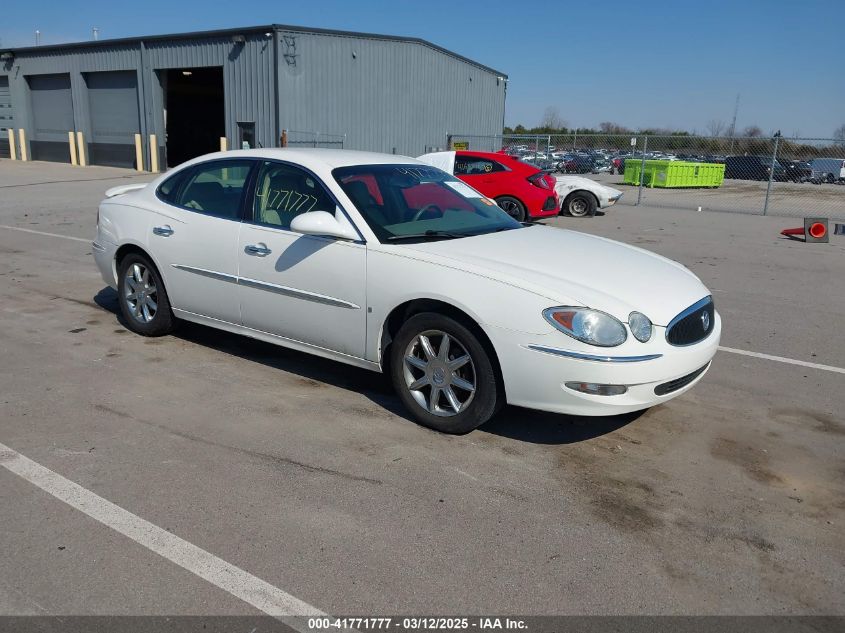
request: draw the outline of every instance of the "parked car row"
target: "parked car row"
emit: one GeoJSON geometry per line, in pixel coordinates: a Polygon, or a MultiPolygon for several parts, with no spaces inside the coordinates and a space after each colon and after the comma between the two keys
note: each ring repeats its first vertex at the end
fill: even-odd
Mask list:
{"type": "MultiPolygon", "coordinates": [[[[621,198],[623,192],[582,177],[574,176],[554,176],[547,170],[533,163],[502,153],[475,152],[463,150],[432,153],[420,156],[420,160],[455,176],[495,202],[512,217],[520,222],[554,216],[564,212],[575,217],[593,216],[597,210],[611,206],[621,198]]],[[[605,169],[609,169],[610,161],[606,161],[605,169]]],[[[590,161],[589,166],[595,166],[596,162],[590,161]]]]}
{"type": "Polygon", "coordinates": [[[725,178],[749,180],[768,180],[771,176],[773,180],[783,182],[789,181],[798,183],[811,182],[815,184],[828,183],[845,183],[845,159],[833,158],[817,158],[810,161],[792,160],[773,160],[771,156],[730,156],[725,159],[725,178]]]}

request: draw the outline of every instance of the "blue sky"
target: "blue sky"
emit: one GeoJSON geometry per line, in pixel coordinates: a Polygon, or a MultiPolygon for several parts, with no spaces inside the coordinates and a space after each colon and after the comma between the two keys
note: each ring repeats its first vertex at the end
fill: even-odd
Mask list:
{"type": "Polygon", "coordinates": [[[32,45],[36,28],[42,30],[42,44],[90,39],[93,25],[100,29],[101,39],[277,23],[421,37],[509,74],[506,124],[538,125],[546,106],[556,106],[570,126],[594,126],[607,119],[633,128],[672,127],[704,132],[709,120],[731,121],[736,93],[742,93],[737,128],[755,124],[767,132],[779,129],[785,134],[827,138],[845,119],[845,50],[842,29],[845,6],[842,0],[744,0],[670,1],[556,0],[463,2],[386,0],[236,1],[188,0],[174,1],[87,0],[8,2],[0,13],[0,42],[7,47],[32,45]]]}

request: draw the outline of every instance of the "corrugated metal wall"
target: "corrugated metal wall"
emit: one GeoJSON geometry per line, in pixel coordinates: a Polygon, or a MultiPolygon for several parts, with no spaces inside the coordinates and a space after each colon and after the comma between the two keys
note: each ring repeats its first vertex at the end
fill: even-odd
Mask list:
{"type": "MultiPolygon", "coordinates": [[[[160,91],[160,85],[154,74],[156,70],[180,68],[223,66],[226,116],[226,135],[232,148],[237,138],[237,122],[254,122],[256,127],[256,138],[265,148],[276,145],[276,134],[274,118],[273,39],[262,34],[245,35],[244,43],[234,42],[231,37],[200,38],[180,41],[160,40],[146,44],[147,64],[150,70],[149,85],[153,85],[155,90],[160,91]]],[[[161,139],[164,139],[163,118],[155,124],[161,139]]],[[[157,114],[161,109],[161,93],[156,98],[157,114]]]]}
{"type": "Polygon", "coordinates": [[[17,51],[14,65],[7,69],[16,127],[32,129],[31,100],[26,78],[32,75],[70,73],[74,126],[89,141],[93,132],[86,73],[128,70],[136,72],[140,131],[146,145],[149,134],[156,134],[160,145],[165,143],[163,72],[168,69],[217,66],[223,68],[225,99],[225,132],[231,148],[238,145],[238,122],[255,123],[256,141],[264,147],[276,146],[281,129],[346,135],[343,147],[417,155],[432,147],[444,147],[447,133],[487,135],[501,133],[505,101],[505,80],[492,71],[419,42],[381,38],[377,36],[280,30],[268,27],[266,31],[255,29],[189,37],[160,38],[47,49],[24,49],[17,51]],[[275,106],[278,83],[278,120],[275,106]]]}
{"type": "Polygon", "coordinates": [[[0,75],[0,158],[8,158],[10,155],[10,150],[8,138],[8,130],[15,127],[14,111],[12,107],[8,77],[5,75],[0,75]]]}
{"type": "Polygon", "coordinates": [[[280,124],[283,129],[302,130],[346,135],[346,148],[419,155],[431,147],[444,147],[448,132],[489,135],[501,133],[504,118],[505,80],[494,73],[419,43],[349,36],[292,31],[279,33],[279,58],[280,124]]]}

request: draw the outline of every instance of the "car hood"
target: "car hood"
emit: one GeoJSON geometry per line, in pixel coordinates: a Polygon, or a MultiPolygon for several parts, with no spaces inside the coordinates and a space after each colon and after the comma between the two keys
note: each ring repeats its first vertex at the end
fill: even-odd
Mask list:
{"type": "Polygon", "coordinates": [[[550,300],[549,307],[556,305],[584,305],[610,313],[625,322],[633,310],[644,313],[657,325],[665,326],[680,312],[710,293],[697,277],[681,264],[645,250],[601,237],[539,225],[459,239],[402,245],[401,247],[435,264],[448,265],[508,283],[546,297],[550,300]]]}

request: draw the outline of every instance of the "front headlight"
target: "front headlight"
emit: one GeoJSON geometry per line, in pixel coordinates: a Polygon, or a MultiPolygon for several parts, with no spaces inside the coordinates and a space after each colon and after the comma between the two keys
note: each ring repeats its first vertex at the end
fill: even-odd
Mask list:
{"type": "Polygon", "coordinates": [[[618,346],[625,342],[627,335],[626,329],[622,323],[611,315],[585,307],[555,307],[544,310],[543,315],[546,320],[558,330],[578,340],[591,345],[606,347],[618,346]]]}
{"type": "Polygon", "coordinates": [[[630,313],[628,323],[632,333],[637,340],[641,342],[647,342],[652,337],[653,326],[651,321],[643,314],[635,311],[630,313]]]}

